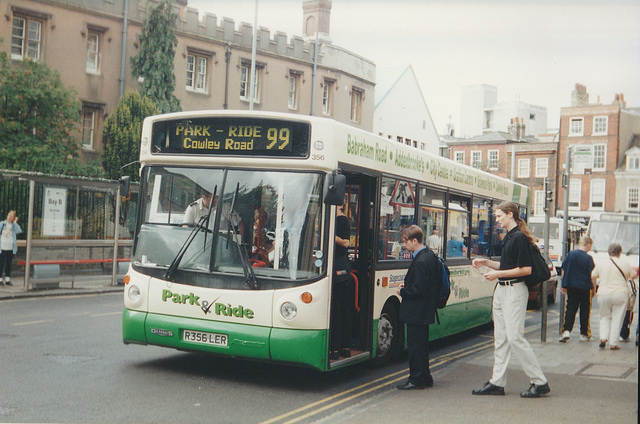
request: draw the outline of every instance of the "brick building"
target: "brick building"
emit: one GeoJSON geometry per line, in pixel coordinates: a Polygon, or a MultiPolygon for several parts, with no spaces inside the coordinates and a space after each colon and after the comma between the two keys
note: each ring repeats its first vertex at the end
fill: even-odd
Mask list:
{"type": "Polygon", "coordinates": [[[509,132],[497,131],[466,139],[455,139],[449,136],[445,139],[449,149],[449,158],[454,160],[528,186],[530,190],[530,199],[529,204],[531,216],[540,216],[544,214],[544,178],[551,178],[551,189],[555,192],[556,173],[557,167],[556,161],[557,143],[553,142],[541,142],[534,137],[525,135],[525,126],[520,118],[514,118],[509,128],[509,132]]]}
{"type": "MultiPolygon", "coordinates": [[[[560,171],[556,183],[560,184],[561,173],[566,171],[567,150],[570,146],[572,153],[572,164],[569,177],[569,217],[579,218],[586,223],[594,213],[605,211],[610,212],[638,211],[637,193],[640,180],[640,169],[635,158],[640,159],[640,151],[637,144],[637,134],[640,134],[640,110],[636,108],[627,108],[622,94],[616,94],[612,104],[589,104],[589,96],[584,85],[577,84],[572,94],[572,103],[570,107],[561,108],[558,161],[560,171]]],[[[557,210],[564,210],[564,190],[560,190],[557,197],[557,210]]]]}
{"type": "MultiPolygon", "coordinates": [[[[5,19],[0,20],[0,46],[16,64],[28,58],[40,61],[59,72],[64,83],[74,89],[82,106],[82,131],[77,134],[82,140],[82,159],[87,160],[99,159],[102,149],[102,129],[108,115],[113,112],[124,89],[140,90],[140,83],[131,77],[130,59],[139,49],[142,26],[149,10],[157,4],[151,0],[117,0],[99,1],[71,0],[0,0],[5,19]]],[[[304,36],[292,36],[289,42],[286,34],[259,27],[257,42],[256,66],[257,82],[254,98],[254,109],[331,117],[337,120],[369,131],[373,131],[375,65],[370,61],[332,44],[328,35],[331,0],[311,0],[298,3],[303,5],[304,36]],[[316,30],[320,35],[316,76],[313,75],[316,30]]],[[[187,7],[187,0],[176,0],[179,17],[176,32],[178,42],[174,63],[176,82],[175,96],[179,99],[183,110],[218,109],[249,109],[250,78],[253,35],[253,26],[243,23],[237,29],[234,21],[207,13],[201,19],[197,10],[187,7]]]]}

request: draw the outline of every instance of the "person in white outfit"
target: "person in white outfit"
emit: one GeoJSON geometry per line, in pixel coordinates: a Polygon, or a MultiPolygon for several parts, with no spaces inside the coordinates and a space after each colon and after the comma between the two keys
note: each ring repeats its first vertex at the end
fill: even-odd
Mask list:
{"type": "Polygon", "coordinates": [[[497,224],[508,231],[503,241],[502,254],[499,262],[483,258],[473,258],[473,267],[487,266],[490,270],[483,275],[489,281],[497,281],[493,299],[494,340],[494,365],[491,379],[481,388],[473,389],[472,395],[505,395],[506,371],[512,351],[519,357],[521,365],[525,373],[530,379],[530,388],[519,395],[524,398],[538,398],[550,392],[548,382],[530,345],[524,336],[524,325],[529,291],[524,281],[524,277],[532,273],[531,245],[533,241],[525,222],[520,218],[518,206],[511,202],[503,202],[498,206],[495,214],[497,224]]]}
{"type": "Polygon", "coordinates": [[[592,272],[593,283],[598,285],[596,297],[599,305],[600,321],[599,326],[600,348],[604,348],[609,341],[611,351],[621,348],[617,345],[618,339],[630,297],[630,293],[627,284],[628,279],[636,277],[636,272],[629,263],[621,258],[622,246],[616,242],[608,246],[609,260],[600,260],[592,272]]]}

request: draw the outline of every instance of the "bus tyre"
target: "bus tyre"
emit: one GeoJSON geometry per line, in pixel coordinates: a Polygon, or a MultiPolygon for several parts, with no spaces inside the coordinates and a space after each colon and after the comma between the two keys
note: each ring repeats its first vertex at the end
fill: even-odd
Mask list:
{"type": "Polygon", "coordinates": [[[398,313],[396,308],[390,305],[384,307],[378,322],[378,327],[376,345],[376,356],[373,361],[376,366],[386,364],[398,358],[401,352],[403,335],[402,327],[398,319],[398,313]]]}

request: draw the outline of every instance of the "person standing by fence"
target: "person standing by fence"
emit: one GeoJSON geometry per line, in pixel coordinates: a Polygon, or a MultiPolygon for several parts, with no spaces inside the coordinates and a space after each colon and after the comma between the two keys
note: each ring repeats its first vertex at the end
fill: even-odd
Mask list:
{"type": "Polygon", "coordinates": [[[14,255],[17,253],[17,234],[22,233],[22,230],[18,223],[18,218],[15,211],[12,210],[8,212],[6,220],[0,222],[0,273],[4,272],[3,283],[7,285],[12,285],[10,278],[11,276],[11,268],[14,255]]]}

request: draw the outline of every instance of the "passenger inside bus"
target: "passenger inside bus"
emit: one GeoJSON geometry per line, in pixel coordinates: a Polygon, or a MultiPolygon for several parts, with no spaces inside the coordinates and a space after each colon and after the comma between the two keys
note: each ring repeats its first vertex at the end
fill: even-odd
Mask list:
{"type": "Polygon", "coordinates": [[[455,233],[451,235],[451,239],[447,243],[447,257],[462,257],[466,252],[466,248],[460,236],[455,233]]]}
{"type": "MultiPolygon", "coordinates": [[[[218,194],[212,196],[212,193],[204,189],[201,189],[201,197],[187,206],[183,220],[183,227],[193,226],[200,221],[201,217],[208,215],[211,207],[212,208],[208,226],[211,230],[215,222],[215,218],[217,210],[218,194]]],[[[240,216],[235,212],[231,212],[231,206],[225,202],[222,207],[222,215],[220,225],[220,231],[228,231],[231,222],[236,232],[242,236],[244,233],[244,222],[240,216]]]]}

